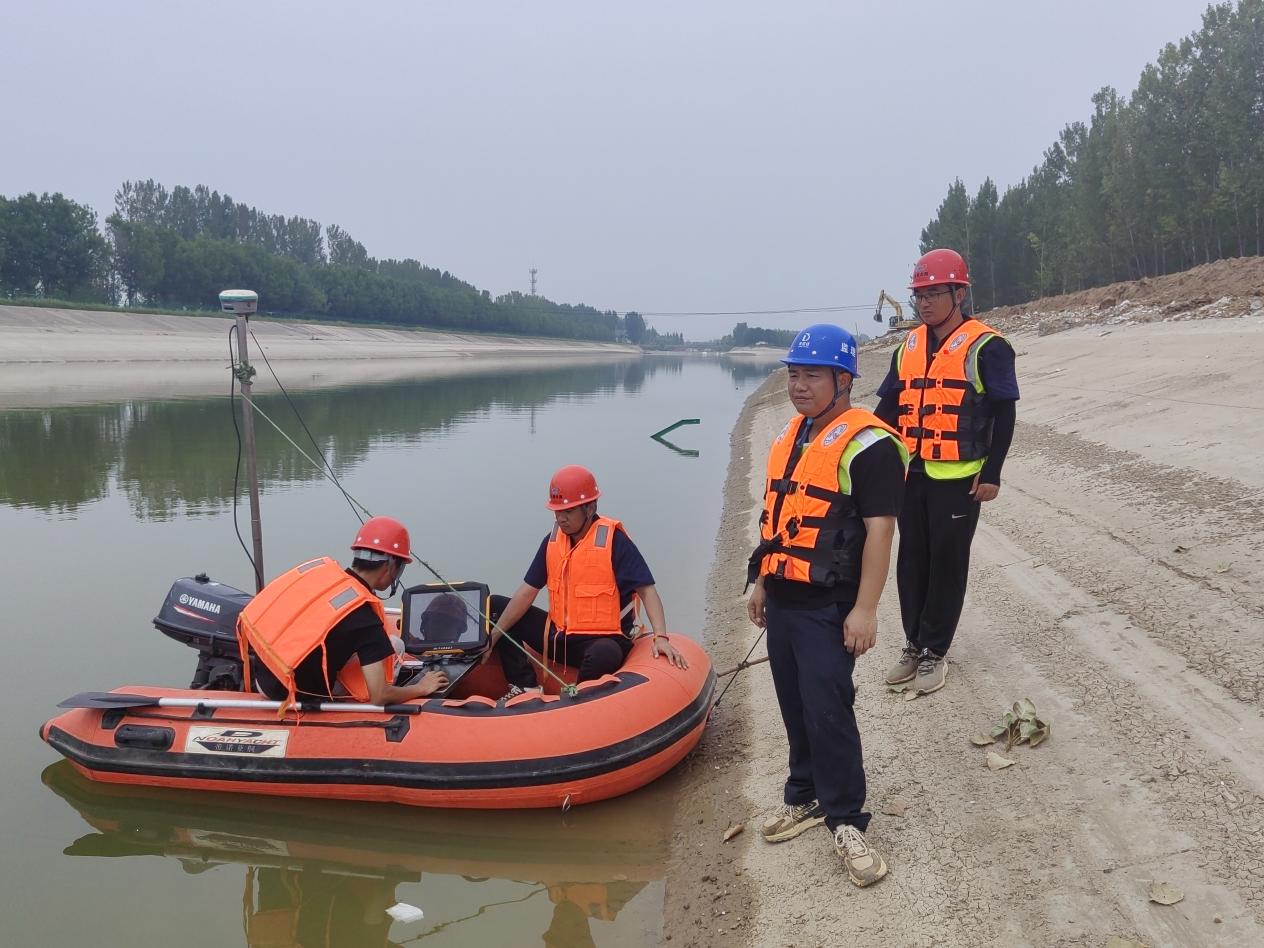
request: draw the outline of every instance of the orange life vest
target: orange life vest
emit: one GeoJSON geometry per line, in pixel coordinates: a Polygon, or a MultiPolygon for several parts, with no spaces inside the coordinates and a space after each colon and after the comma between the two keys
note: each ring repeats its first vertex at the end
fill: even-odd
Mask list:
{"type": "Polygon", "coordinates": [[[901,383],[898,425],[908,451],[926,461],[970,461],[985,458],[990,448],[993,412],[986,398],[977,367],[978,348],[988,338],[1001,335],[975,318],[964,320],[928,360],[930,332],[923,324],[910,332],[898,354],[898,375],[901,383]]]}
{"type": "MultiPolygon", "coordinates": [[[[387,635],[385,612],[380,600],[330,557],[320,557],[301,564],[273,580],[248,603],[237,620],[237,636],[242,657],[246,689],[250,688],[248,647],[286,687],[290,702],[296,699],[295,668],[316,649],[324,650],[325,639],[336,624],[362,604],[369,603],[382,621],[383,635],[387,635]]],[[[335,676],[351,697],[362,702],[369,701],[369,692],[359,662],[351,660],[335,676]]],[[[387,659],[386,681],[394,682],[394,654],[387,659]]]]}
{"type": "MultiPolygon", "coordinates": [[[[554,627],[568,634],[611,635],[623,633],[620,597],[613,566],[613,545],[615,533],[624,529],[620,521],[598,515],[576,544],[555,525],[546,547],[547,584],[549,595],[549,617],[554,627]]],[[[638,601],[635,596],[629,607],[635,616],[638,601]]]]}
{"type": "Polygon", "coordinates": [[[840,490],[840,467],[845,451],[854,440],[866,446],[883,437],[899,438],[898,433],[864,408],[852,407],[814,433],[792,465],[791,455],[806,419],[800,415],[790,420],[771,446],[768,458],[764,509],[760,519],[762,540],[749,561],[748,580],[752,582],[761,574],[826,587],[858,584],[866,530],[849,491],[840,490]]]}
{"type": "Polygon", "coordinates": [[[614,921],[618,911],[608,904],[608,885],[600,883],[570,883],[548,886],[548,895],[551,902],[556,905],[568,902],[578,907],[586,918],[607,921],[614,921]]]}

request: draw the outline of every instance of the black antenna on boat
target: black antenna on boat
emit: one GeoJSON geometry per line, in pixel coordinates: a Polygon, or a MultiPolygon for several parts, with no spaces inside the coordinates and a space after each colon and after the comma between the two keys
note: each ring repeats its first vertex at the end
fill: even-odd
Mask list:
{"type": "Polygon", "coordinates": [[[251,380],[256,373],[248,358],[248,318],[257,311],[258,294],[250,290],[234,289],[222,291],[219,295],[222,311],[235,315],[237,348],[238,356],[234,372],[242,397],[242,414],[251,514],[251,527],[253,546],[252,564],[255,572],[256,592],[261,591],[265,583],[264,576],[259,491],[256,461],[256,451],[251,394],[251,380]]]}

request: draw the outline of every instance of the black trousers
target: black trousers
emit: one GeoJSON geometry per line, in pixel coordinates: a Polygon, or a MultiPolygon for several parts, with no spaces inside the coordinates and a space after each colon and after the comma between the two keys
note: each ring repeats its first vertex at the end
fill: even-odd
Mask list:
{"type": "Polygon", "coordinates": [[[899,539],[896,574],[902,622],[906,638],[920,649],[927,649],[939,656],[946,655],[953,640],[963,607],[967,587],[971,543],[976,529],[981,504],[970,495],[973,479],[936,480],[917,470],[908,473],[901,513],[898,519],[899,539]]]}
{"type": "Polygon", "coordinates": [[[861,743],[854,711],[854,657],[844,648],[843,621],[853,604],[844,603],[809,609],[788,609],[770,598],[766,601],[767,645],[771,672],[789,744],[789,776],[784,789],[784,803],[798,805],[818,799],[826,815],[826,823],[831,831],[846,823],[864,832],[872,815],[865,811],[866,784],[861,743]]]}
{"type": "MultiPolygon", "coordinates": [[[[578,682],[592,680],[618,671],[631,648],[631,640],[622,635],[603,636],[579,634],[567,635],[553,628],[549,637],[548,659],[578,669],[578,682]]],[[[503,638],[510,637],[544,655],[545,651],[544,637],[549,615],[533,605],[516,624],[506,632],[495,648],[509,684],[525,688],[537,687],[536,666],[522,651],[503,638]]],[[[491,618],[496,622],[509,601],[508,597],[492,595],[491,600],[491,618]]]]}

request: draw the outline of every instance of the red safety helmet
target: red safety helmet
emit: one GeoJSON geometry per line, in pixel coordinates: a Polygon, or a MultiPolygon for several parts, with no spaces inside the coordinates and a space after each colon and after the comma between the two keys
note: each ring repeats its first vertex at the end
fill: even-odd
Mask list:
{"type": "Polygon", "coordinates": [[[914,290],[925,287],[939,285],[970,285],[968,267],[963,257],[954,250],[943,248],[929,251],[920,258],[915,264],[909,288],[914,290]]]}
{"type": "Polygon", "coordinates": [[[596,500],[600,495],[594,475],[585,468],[577,465],[567,465],[556,472],[550,481],[547,508],[556,511],[569,509],[596,500]]]}
{"type": "Polygon", "coordinates": [[[407,562],[411,559],[411,546],[408,531],[400,521],[390,517],[377,516],[371,518],[360,527],[350,548],[357,553],[357,558],[372,561],[384,560],[386,556],[392,556],[407,562]],[[370,555],[359,555],[363,552],[370,555]]]}

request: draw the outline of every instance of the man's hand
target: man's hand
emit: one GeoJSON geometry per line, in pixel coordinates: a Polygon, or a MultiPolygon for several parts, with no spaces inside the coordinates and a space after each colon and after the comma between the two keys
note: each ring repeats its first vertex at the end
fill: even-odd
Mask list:
{"type": "Polygon", "coordinates": [[[421,696],[430,695],[447,687],[449,683],[449,679],[445,672],[439,670],[435,670],[426,673],[417,684],[421,696]]]}
{"type": "Polygon", "coordinates": [[[688,664],[683,655],[672,646],[667,636],[655,633],[651,641],[651,653],[654,658],[665,657],[672,664],[681,669],[688,669],[688,664]]]}
{"type": "Polygon", "coordinates": [[[865,609],[857,606],[850,611],[843,623],[844,644],[847,651],[857,658],[876,645],[877,633],[877,619],[876,610],[865,609]]]}
{"type": "Polygon", "coordinates": [[[504,634],[497,625],[493,624],[487,648],[479,660],[479,665],[486,665],[491,659],[496,649],[500,636],[504,634]]]}
{"type": "Polygon", "coordinates": [[[976,473],[970,493],[977,502],[985,502],[993,500],[998,496],[1000,488],[999,485],[979,482],[979,475],[976,473]]]}
{"type": "Polygon", "coordinates": [[[755,583],[747,604],[749,619],[755,626],[762,629],[766,628],[765,606],[766,598],[762,575],[755,583]]]}

